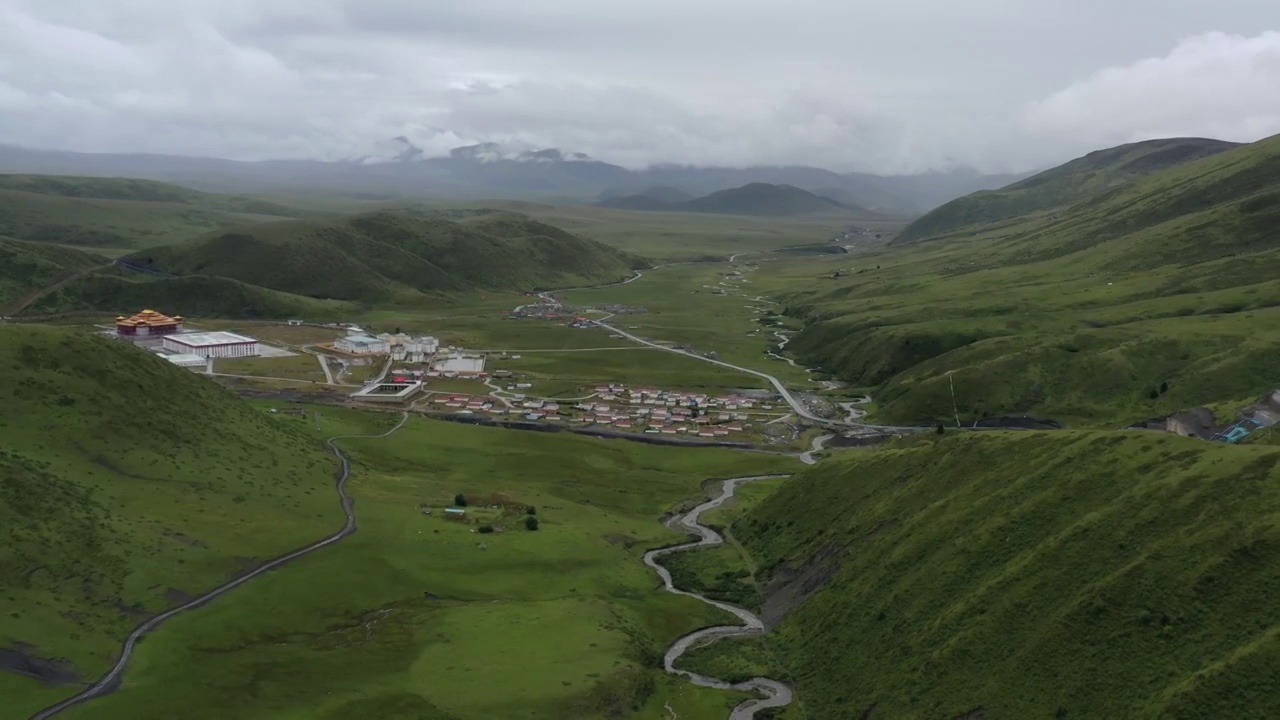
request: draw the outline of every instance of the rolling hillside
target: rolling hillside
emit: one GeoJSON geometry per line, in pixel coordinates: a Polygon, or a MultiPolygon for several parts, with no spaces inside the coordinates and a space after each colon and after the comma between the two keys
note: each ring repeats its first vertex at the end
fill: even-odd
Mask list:
{"type": "Polygon", "coordinates": [[[759,565],[766,621],[776,625],[767,642],[796,684],[807,717],[837,720],[876,718],[982,718],[989,720],[1104,718],[1148,719],[1264,718],[1280,716],[1280,696],[1272,691],[1280,656],[1280,565],[1275,560],[1280,541],[1280,452],[1273,448],[1230,447],[1145,432],[932,434],[880,450],[854,452],[829,460],[791,479],[731,528],[759,565]]]}
{"type": "Polygon", "coordinates": [[[82,251],[43,244],[26,242],[0,237],[0,316],[10,315],[17,311],[43,289],[109,263],[106,258],[82,251]]]}
{"type": "Polygon", "coordinates": [[[511,214],[489,214],[457,221],[427,213],[380,211],[323,223],[298,221],[266,224],[211,236],[186,245],[149,249],[124,258],[131,266],[177,276],[200,275],[223,277],[262,287],[315,298],[375,302],[422,293],[444,293],[477,288],[528,290],[610,282],[630,276],[632,269],[648,265],[642,259],[522,216],[511,214]]]}
{"type": "Polygon", "coordinates": [[[1077,425],[1112,426],[1197,405],[1250,400],[1275,386],[1280,375],[1280,284],[1274,271],[1280,256],[1280,136],[1178,165],[1097,193],[1050,218],[1043,211],[975,228],[959,236],[908,244],[861,256],[847,280],[790,292],[787,313],[807,323],[788,349],[852,382],[875,390],[879,418],[906,421],[950,420],[958,413],[964,423],[1007,414],[1048,416],[1077,425]]]}
{"type": "Polygon", "coordinates": [[[831,213],[854,214],[870,217],[876,216],[864,208],[844,204],[789,185],[776,185],[765,183],[752,183],[739,187],[715,192],[702,197],[686,200],[672,200],[673,195],[661,188],[637,194],[610,198],[598,203],[605,207],[631,210],[710,213],[734,215],[791,216],[831,213]]]}
{"type": "Polygon", "coordinates": [[[637,193],[608,193],[596,204],[602,207],[629,210],[670,210],[673,205],[687,202],[693,200],[694,196],[678,188],[657,186],[649,188],[637,193]]]}
{"type": "Polygon", "coordinates": [[[141,618],[215,585],[265,559],[331,532],[339,526],[341,515],[331,490],[335,465],[319,443],[242,402],[217,385],[129,345],[73,331],[35,326],[0,326],[0,469],[0,593],[5,599],[0,625],[0,657],[0,696],[5,697],[7,717],[25,717],[43,705],[74,692],[76,682],[101,675],[114,657],[121,639],[141,618]]]}
{"type": "Polygon", "coordinates": [[[127,314],[145,307],[180,307],[188,317],[252,319],[304,318],[315,321],[337,321],[359,310],[358,306],[349,302],[309,298],[251,285],[228,278],[205,276],[159,277],[113,269],[86,274],[43,293],[23,309],[20,315],[41,317],[81,312],[101,312],[127,314]]]}
{"type": "Polygon", "coordinates": [[[1177,138],[1141,142],[1098,151],[998,190],[978,192],[949,202],[929,212],[904,229],[896,242],[907,242],[954,232],[965,228],[1008,220],[1036,212],[1060,209],[1066,213],[1070,207],[1150,174],[1208,157],[1238,147],[1235,143],[1196,138],[1177,138]]]}
{"type": "Polygon", "coordinates": [[[292,217],[322,216],[328,213],[291,207],[269,200],[244,196],[208,194],[165,183],[136,179],[29,175],[0,175],[0,233],[17,239],[116,251],[179,242],[214,230],[292,217]]]}

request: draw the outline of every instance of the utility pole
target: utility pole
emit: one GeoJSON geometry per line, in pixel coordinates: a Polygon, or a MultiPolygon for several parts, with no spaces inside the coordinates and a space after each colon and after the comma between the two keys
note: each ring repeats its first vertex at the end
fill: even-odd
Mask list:
{"type": "Polygon", "coordinates": [[[958,415],[958,407],[955,395],[953,377],[953,371],[948,371],[947,375],[948,377],[953,404],[953,411],[955,416],[956,426],[957,428],[961,427],[960,421],[958,415]]]}

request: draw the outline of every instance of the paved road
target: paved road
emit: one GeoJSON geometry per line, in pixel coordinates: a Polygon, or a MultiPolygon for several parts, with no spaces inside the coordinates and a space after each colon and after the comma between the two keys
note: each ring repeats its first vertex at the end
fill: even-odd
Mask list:
{"type": "Polygon", "coordinates": [[[698,630],[676,640],[664,655],[664,668],[669,673],[682,676],[699,686],[756,693],[764,697],[745,701],[733,709],[729,720],[751,720],[759,710],[783,707],[791,703],[793,692],[787,685],[769,678],[756,678],[736,684],[676,668],[674,663],[689,649],[705,641],[726,637],[758,635],[765,632],[764,623],[759,617],[744,608],[710,599],[700,594],[675,588],[670,572],[657,561],[660,557],[693,549],[721,545],[725,541],[717,532],[699,522],[702,513],[718,507],[734,495],[739,485],[758,480],[789,477],[788,475],[770,475],[737,478],[726,480],[720,493],[682,516],[678,516],[669,521],[667,526],[699,536],[699,540],[672,547],[652,550],[644,554],[644,562],[658,574],[668,592],[694,598],[732,614],[744,623],[738,626],[717,626],[698,630]]]}
{"type": "Polygon", "coordinates": [[[200,607],[264,574],[335,543],[355,533],[358,528],[352,500],[345,490],[350,473],[350,461],[337,444],[338,440],[388,437],[402,428],[409,418],[409,411],[404,411],[400,420],[392,429],[377,435],[336,436],[327,440],[326,444],[341,464],[335,487],[345,519],[344,525],[336,532],[308,545],[271,560],[246,574],[231,580],[180,606],[168,610],[145,621],[127,636],[115,665],[96,682],[76,695],[32,715],[30,720],[47,720],[68,709],[109,694],[117,688],[121,677],[139,642],[144,636],[175,616],[200,607]]]}
{"type": "Polygon", "coordinates": [[[784,384],[775,377],[763,372],[706,357],[701,355],[649,341],[627,332],[607,323],[606,319],[593,321],[601,327],[640,344],[678,354],[758,377],[767,380],[791,408],[794,413],[807,420],[821,425],[890,432],[915,432],[928,429],[919,427],[874,425],[825,418],[814,414],[786,388],[784,384]]]}

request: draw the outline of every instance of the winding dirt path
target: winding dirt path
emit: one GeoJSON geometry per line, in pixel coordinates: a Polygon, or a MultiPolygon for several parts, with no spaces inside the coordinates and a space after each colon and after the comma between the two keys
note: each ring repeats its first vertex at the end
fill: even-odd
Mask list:
{"type": "Polygon", "coordinates": [[[710,599],[702,595],[675,587],[670,572],[657,561],[661,557],[698,548],[712,547],[725,543],[724,537],[698,521],[702,513],[717,508],[733,496],[740,485],[753,481],[789,477],[789,475],[765,475],[729,479],[725,481],[719,494],[684,514],[673,517],[667,523],[668,527],[698,536],[699,540],[671,547],[652,550],[644,555],[643,562],[658,574],[668,592],[694,598],[732,614],[742,621],[742,625],[710,627],[695,631],[676,640],[665,653],[663,663],[668,673],[684,677],[696,685],[718,689],[756,693],[763,697],[744,701],[732,710],[729,720],[750,720],[761,710],[786,706],[792,702],[793,692],[789,686],[769,678],[756,678],[740,683],[731,683],[677,668],[675,662],[692,647],[725,637],[744,637],[762,634],[766,630],[763,621],[749,610],[730,604],[710,599]]]}
{"type": "Polygon", "coordinates": [[[144,636],[179,614],[196,609],[264,574],[340,541],[356,532],[358,527],[352,499],[346,492],[346,484],[350,475],[350,461],[337,444],[338,440],[388,438],[405,425],[410,412],[406,410],[397,424],[386,432],[375,435],[336,436],[326,440],[326,445],[340,462],[340,469],[334,486],[345,518],[344,524],[338,531],[312,543],[271,560],[250,572],[222,584],[182,605],[167,610],[145,621],[131,632],[124,641],[119,657],[113,667],[97,681],[77,694],[32,715],[30,720],[46,720],[74,707],[114,692],[139,642],[144,636]]]}

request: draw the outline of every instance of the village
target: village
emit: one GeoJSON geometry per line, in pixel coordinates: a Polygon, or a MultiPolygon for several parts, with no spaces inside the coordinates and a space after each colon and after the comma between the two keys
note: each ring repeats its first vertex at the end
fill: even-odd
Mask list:
{"type": "MultiPolygon", "coordinates": [[[[786,415],[786,410],[777,408],[772,397],[709,393],[610,383],[596,385],[586,396],[570,399],[539,398],[530,396],[531,384],[509,369],[488,369],[491,359],[519,361],[520,354],[494,356],[442,344],[434,336],[415,336],[397,332],[374,334],[354,325],[335,324],[329,327],[342,335],[306,348],[324,371],[328,387],[343,387],[336,379],[357,367],[369,367],[373,375],[346,393],[351,403],[418,407],[432,414],[480,415],[524,422],[548,423],[629,433],[713,440],[743,435],[786,415]],[[476,391],[460,390],[457,381],[473,381],[476,391]],[[432,387],[445,380],[454,383],[444,388],[432,387]]],[[[238,333],[221,331],[201,332],[184,327],[184,318],[146,309],[132,316],[117,318],[112,334],[181,367],[217,376],[214,363],[220,360],[259,357],[295,357],[299,354],[238,333]]],[[[643,308],[625,308],[631,312],[643,312],[643,308]]],[[[538,311],[548,306],[537,302],[538,311]]]]}
{"type": "Polygon", "coordinates": [[[510,384],[506,390],[480,396],[458,393],[440,393],[432,395],[429,404],[439,411],[463,414],[485,413],[497,416],[511,416],[525,421],[563,423],[586,427],[604,427],[625,432],[693,437],[708,439],[721,438],[751,431],[755,422],[774,420],[782,415],[773,403],[742,395],[712,395],[646,387],[630,388],[620,384],[596,386],[590,396],[572,401],[533,398],[509,391],[517,388],[510,384]]]}

